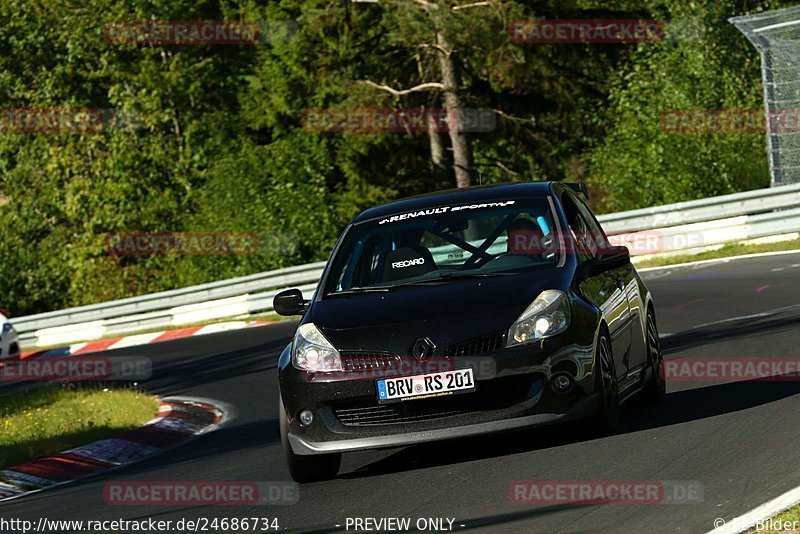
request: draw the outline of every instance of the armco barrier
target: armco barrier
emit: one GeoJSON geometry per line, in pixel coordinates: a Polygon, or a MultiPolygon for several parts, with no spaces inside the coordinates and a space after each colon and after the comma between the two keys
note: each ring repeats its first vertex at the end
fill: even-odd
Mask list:
{"type": "MultiPolygon", "coordinates": [[[[243,317],[271,312],[273,296],[287,287],[297,287],[309,294],[314,291],[323,269],[324,261],[195,286],[108,302],[16,318],[14,322],[24,347],[45,346],[69,343],[234,317],[243,317]]],[[[613,242],[631,245],[640,239],[658,239],[655,251],[631,246],[633,255],[672,252],[800,231],[800,184],[796,184],[599,216],[600,221],[613,242]]]]}
{"type": "Polygon", "coordinates": [[[711,221],[787,208],[800,207],[800,183],[794,185],[770,188],[708,198],[604,215],[598,217],[606,232],[613,234],[665,228],[685,224],[711,221]]]}

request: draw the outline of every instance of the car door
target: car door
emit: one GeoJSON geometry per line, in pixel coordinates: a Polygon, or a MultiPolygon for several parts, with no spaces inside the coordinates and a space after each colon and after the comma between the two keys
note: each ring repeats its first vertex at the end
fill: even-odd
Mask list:
{"type": "MultiPolygon", "coordinates": [[[[595,275],[580,285],[586,297],[592,300],[599,307],[608,326],[617,376],[620,380],[627,375],[629,368],[629,355],[631,343],[631,322],[630,311],[625,291],[624,278],[618,268],[595,275]]],[[[566,190],[561,197],[569,228],[576,245],[575,253],[578,257],[579,262],[584,263],[595,259],[603,249],[599,247],[594,226],[579,207],[579,200],[566,190]]]]}
{"type": "MultiPolygon", "coordinates": [[[[630,336],[631,340],[626,362],[629,370],[633,370],[645,364],[647,358],[645,333],[643,328],[644,322],[644,306],[640,290],[639,281],[633,265],[629,263],[608,272],[616,281],[618,286],[626,298],[628,303],[630,336]]],[[[581,214],[589,226],[599,250],[608,250],[611,244],[601,226],[592,212],[581,199],[576,196],[574,199],[581,214]]]]}

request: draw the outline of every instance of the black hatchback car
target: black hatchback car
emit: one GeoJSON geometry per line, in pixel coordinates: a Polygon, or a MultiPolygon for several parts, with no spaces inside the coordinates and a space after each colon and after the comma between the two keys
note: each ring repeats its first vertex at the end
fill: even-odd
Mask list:
{"type": "Polygon", "coordinates": [[[429,441],[483,434],[592,416],[608,430],[617,427],[620,404],[639,391],[655,402],[665,397],[665,379],[652,297],[630,261],[628,249],[612,245],[578,192],[586,189],[571,183],[516,183],[447,191],[399,201],[364,211],[346,227],[333,251],[312,299],[306,301],[298,289],[281,292],[273,301],[277,314],[303,316],[296,334],[279,359],[281,437],[291,475],[299,482],[335,477],[343,452],[411,445],[429,441]]]}

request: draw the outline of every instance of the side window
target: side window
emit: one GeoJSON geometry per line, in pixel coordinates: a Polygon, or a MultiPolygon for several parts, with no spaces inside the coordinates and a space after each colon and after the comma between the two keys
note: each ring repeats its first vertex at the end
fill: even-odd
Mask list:
{"type": "Polygon", "coordinates": [[[565,191],[561,196],[561,200],[569,228],[575,243],[576,248],[575,252],[581,261],[585,261],[596,257],[598,248],[594,238],[592,228],[581,212],[574,198],[565,191]]]}
{"type": "Polygon", "coordinates": [[[604,231],[594,215],[585,203],[581,199],[576,196],[574,200],[582,217],[586,222],[590,230],[593,240],[599,250],[606,250],[609,246],[609,241],[604,231]]]}

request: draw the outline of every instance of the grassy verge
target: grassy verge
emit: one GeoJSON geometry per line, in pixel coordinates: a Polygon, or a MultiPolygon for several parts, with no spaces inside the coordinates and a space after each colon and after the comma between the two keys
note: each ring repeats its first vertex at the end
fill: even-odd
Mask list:
{"type": "Polygon", "coordinates": [[[158,410],[158,401],[156,397],[130,389],[109,389],[63,385],[38,388],[32,391],[11,394],[0,398],[0,468],[16,465],[22,462],[92,442],[141,425],[154,417],[158,410]]]}
{"type": "Polygon", "coordinates": [[[750,254],[779,251],[796,250],[800,249],[800,239],[793,240],[771,243],[753,244],[747,245],[739,243],[728,244],[717,250],[710,251],[694,254],[678,255],[660,258],[654,258],[635,263],[637,268],[642,268],[677,264],[682,263],[750,254]]]}
{"type": "Polygon", "coordinates": [[[753,528],[747,531],[748,534],[753,533],[775,534],[779,533],[783,534],[800,531],[800,505],[796,505],[788,510],[779,514],[772,518],[772,523],[765,522],[760,528],[753,528]],[[766,528],[771,525],[773,528],[766,528]]]}
{"type": "Polygon", "coordinates": [[[249,318],[248,317],[248,321],[267,321],[271,322],[286,321],[296,319],[295,317],[289,317],[283,316],[273,313],[267,313],[269,314],[255,315],[249,318]]]}

